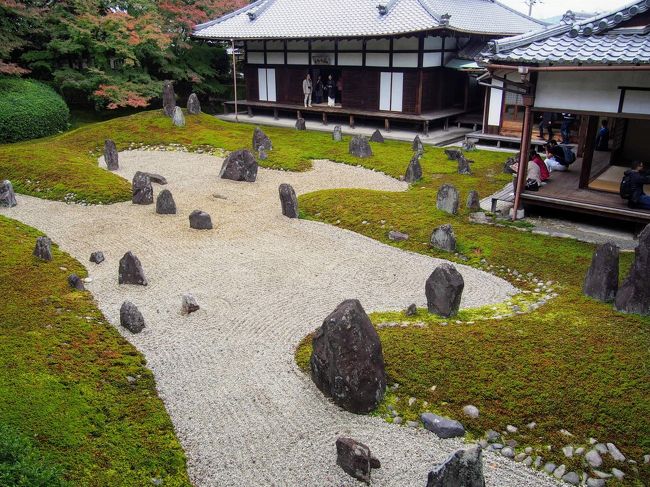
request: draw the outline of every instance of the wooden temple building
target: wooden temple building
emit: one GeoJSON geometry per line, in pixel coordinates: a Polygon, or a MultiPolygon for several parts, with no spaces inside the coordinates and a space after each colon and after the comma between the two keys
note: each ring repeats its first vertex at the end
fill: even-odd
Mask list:
{"type": "Polygon", "coordinates": [[[245,52],[243,69],[247,95],[238,105],[249,110],[271,110],[277,118],[279,112],[320,114],[325,124],[328,116],[345,117],[353,127],[356,118],[383,119],[387,131],[392,121],[415,124],[427,135],[430,123],[437,121],[444,126],[450,121],[472,112],[482,113],[485,92],[476,79],[484,71],[473,60],[485,47],[487,41],[539,29],[543,24],[493,0],[259,0],[239,10],[195,27],[194,38],[217,41],[228,41],[245,52]],[[302,82],[308,72],[315,83],[319,76],[325,80],[331,75],[336,85],[336,105],[330,108],[325,101],[304,108],[302,82]]]}
{"type": "Polygon", "coordinates": [[[522,35],[491,42],[482,59],[490,74],[489,89],[485,111],[486,131],[504,128],[504,113],[508,111],[509,100],[515,100],[519,108],[522,153],[526,154],[538,124],[533,114],[541,112],[561,113],[572,112],[581,122],[574,139],[578,160],[565,172],[552,172],[550,182],[536,191],[524,191],[527,157],[522,162],[524,167],[514,189],[514,198],[517,209],[520,202],[632,221],[642,224],[650,222],[650,211],[630,208],[619,195],[619,186],[625,170],[637,159],[650,166],[650,26],[650,0],[636,0],[619,9],[583,20],[576,20],[569,12],[559,24],[522,35]],[[596,147],[596,140],[603,121],[607,121],[609,140],[607,147],[596,147]]]}

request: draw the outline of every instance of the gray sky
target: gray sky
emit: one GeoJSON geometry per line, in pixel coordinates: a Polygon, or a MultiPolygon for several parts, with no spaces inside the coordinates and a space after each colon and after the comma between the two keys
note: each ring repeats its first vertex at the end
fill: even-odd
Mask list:
{"type": "MultiPolygon", "coordinates": [[[[543,2],[533,7],[533,16],[539,18],[547,18],[563,14],[568,10],[581,11],[601,11],[599,12],[613,10],[632,1],[633,0],[541,0],[543,2]]],[[[502,3],[515,8],[527,14],[529,9],[524,0],[500,0],[502,3]]]]}

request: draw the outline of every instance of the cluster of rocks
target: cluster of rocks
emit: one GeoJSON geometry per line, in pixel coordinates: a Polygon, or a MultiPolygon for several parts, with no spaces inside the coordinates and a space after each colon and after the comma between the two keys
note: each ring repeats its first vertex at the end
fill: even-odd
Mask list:
{"type": "MultiPolygon", "coordinates": [[[[163,105],[163,110],[164,114],[172,119],[173,124],[178,127],[185,127],[185,118],[181,108],[176,105],[176,97],[172,81],[165,81],[163,85],[163,91],[162,95],[163,105]]],[[[191,115],[197,115],[201,113],[201,106],[198,97],[194,92],[188,97],[187,104],[187,112],[191,115]]]]}
{"type": "Polygon", "coordinates": [[[616,309],[623,312],[645,315],[650,315],[650,267],[650,225],[647,225],[639,236],[639,243],[635,250],[635,259],[627,277],[619,288],[619,249],[614,243],[606,243],[598,246],[593,254],[591,264],[584,281],[583,290],[584,294],[604,302],[614,302],[616,309]]]}
{"type": "Polygon", "coordinates": [[[463,175],[472,175],[470,164],[474,161],[465,158],[463,151],[458,149],[446,149],[445,152],[449,160],[457,161],[457,173],[463,175]]]}

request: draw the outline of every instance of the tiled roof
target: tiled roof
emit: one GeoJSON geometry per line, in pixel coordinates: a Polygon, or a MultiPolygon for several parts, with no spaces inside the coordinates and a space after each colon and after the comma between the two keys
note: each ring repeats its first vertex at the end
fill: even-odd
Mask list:
{"type": "Polygon", "coordinates": [[[481,53],[485,51],[487,46],[487,42],[477,39],[473,39],[466,45],[461,48],[457,54],[457,58],[461,59],[470,60],[474,60],[481,55],[481,53]]]}
{"type": "Polygon", "coordinates": [[[493,62],[512,62],[528,64],[650,64],[650,28],[642,26],[621,28],[620,24],[650,10],[650,0],[637,0],[620,9],[579,21],[574,21],[569,14],[559,24],[522,35],[490,42],[489,49],[482,55],[493,62]]]}
{"type": "Polygon", "coordinates": [[[361,37],[403,34],[444,28],[464,33],[473,33],[498,36],[516,34],[539,28],[543,24],[493,0],[258,0],[250,5],[230,14],[210,22],[196,26],[194,36],[198,38],[227,39],[267,39],[361,37]],[[379,5],[385,5],[385,14],[380,12],[379,5]]]}

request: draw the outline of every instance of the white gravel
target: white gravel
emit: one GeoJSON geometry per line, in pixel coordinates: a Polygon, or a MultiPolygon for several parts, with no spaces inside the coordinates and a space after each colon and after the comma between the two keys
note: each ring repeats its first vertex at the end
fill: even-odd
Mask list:
{"type": "MultiPolygon", "coordinates": [[[[84,207],[18,195],[18,207],[0,209],[0,213],[42,230],[65,250],[87,266],[92,282],[86,284],[106,316],[144,355],[157,380],[157,386],[188,457],[190,475],[196,486],[329,486],[358,485],[335,465],[335,439],[343,433],[366,443],[382,462],[382,468],[372,472],[375,486],[425,486],[428,471],[463,443],[458,440],[440,440],[424,430],[386,424],[382,419],[346,413],[327,400],[294,364],[293,353],[297,343],[345,298],[359,298],[367,311],[402,309],[412,302],[425,306],[424,281],[441,260],[405,252],[346,230],[315,222],[286,219],[281,215],[277,185],[290,182],[299,194],[325,188],[356,187],[403,192],[408,186],[377,172],[318,160],[311,172],[293,173],[260,169],[257,183],[240,183],[217,179],[222,160],[211,156],[185,153],[135,151],[120,153],[120,175],[130,179],[137,169],[165,175],[179,210],[178,215],[156,215],[154,206],[136,206],[129,203],[84,207]],[[118,259],[129,249],[141,259],[150,286],[117,285],[118,259]],[[137,336],[119,328],[119,306],[126,299],[133,301],[145,315],[146,329],[137,336]],[[209,212],[216,229],[212,231],[190,230],[187,217],[194,208],[209,212]],[[181,296],[192,293],[202,308],[188,317],[181,314],[181,296]],[[88,261],[91,251],[102,250],[107,260],[98,266],[88,261]]],[[[523,487],[557,485],[550,478],[491,453],[485,453],[485,472],[489,486],[523,487]]],[[[508,282],[475,269],[458,266],[465,280],[464,308],[500,302],[516,291],[508,282]]]]}

